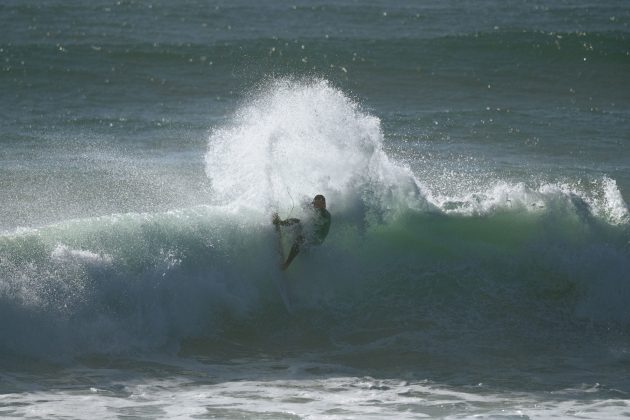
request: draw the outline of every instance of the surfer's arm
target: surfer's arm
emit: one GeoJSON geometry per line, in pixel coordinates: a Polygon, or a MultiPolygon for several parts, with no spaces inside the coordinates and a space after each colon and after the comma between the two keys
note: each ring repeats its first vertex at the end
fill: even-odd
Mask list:
{"type": "Polygon", "coordinates": [[[292,218],[288,219],[282,220],[278,223],[283,226],[288,226],[301,223],[300,222],[300,219],[295,218],[292,218]]]}
{"type": "Polygon", "coordinates": [[[284,226],[288,226],[300,223],[300,219],[294,218],[285,219],[285,220],[280,219],[276,212],[275,214],[274,212],[272,219],[273,224],[278,225],[284,226]]]}

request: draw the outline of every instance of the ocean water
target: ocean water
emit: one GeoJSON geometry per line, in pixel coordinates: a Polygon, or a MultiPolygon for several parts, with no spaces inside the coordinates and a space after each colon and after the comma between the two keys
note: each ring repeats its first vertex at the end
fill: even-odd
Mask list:
{"type": "Polygon", "coordinates": [[[351,1],[138,1],[2,0],[0,14],[0,417],[51,418],[379,419],[384,418],[616,418],[630,416],[630,5],[627,1],[351,1]],[[283,277],[271,213],[300,218],[313,194],[326,194],[333,225],[325,243],[299,255],[283,277]],[[288,311],[277,289],[285,281],[292,311],[288,311]]]}

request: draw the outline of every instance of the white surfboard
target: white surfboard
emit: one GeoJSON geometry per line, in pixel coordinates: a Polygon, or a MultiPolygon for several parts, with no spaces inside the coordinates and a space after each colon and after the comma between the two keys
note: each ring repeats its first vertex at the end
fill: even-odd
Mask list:
{"type": "Polygon", "coordinates": [[[277,223],[275,226],[277,235],[277,243],[278,251],[280,258],[280,262],[278,266],[278,272],[273,274],[274,281],[285,306],[288,312],[291,313],[293,312],[289,294],[289,287],[288,279],[286,273],[279,266],[284,263],[285,259],[284,250],[282,240],[282,236],[280,227],[277,223]]]}

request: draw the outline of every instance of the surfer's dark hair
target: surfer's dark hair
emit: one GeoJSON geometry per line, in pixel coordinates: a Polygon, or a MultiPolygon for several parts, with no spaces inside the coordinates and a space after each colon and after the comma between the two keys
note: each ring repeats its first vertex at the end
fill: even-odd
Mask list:
{"type": "Polygon", "coordinates": [[[319,194],[314,197],[313,202],[317,201],[321,201],[320,200],[325,202],[326,201],[324,196],[320,194],[319,194]]]}

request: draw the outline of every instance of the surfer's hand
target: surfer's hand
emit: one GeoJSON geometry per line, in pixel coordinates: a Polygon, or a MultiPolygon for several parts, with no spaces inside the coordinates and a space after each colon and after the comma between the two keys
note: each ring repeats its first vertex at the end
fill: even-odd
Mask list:
{"type": "Polygon", "coordinates": [[[276,225],[280,223],[280,219],[277,213],[273,213],[272,218],[272,222],[275,226],[276,225]]]}

